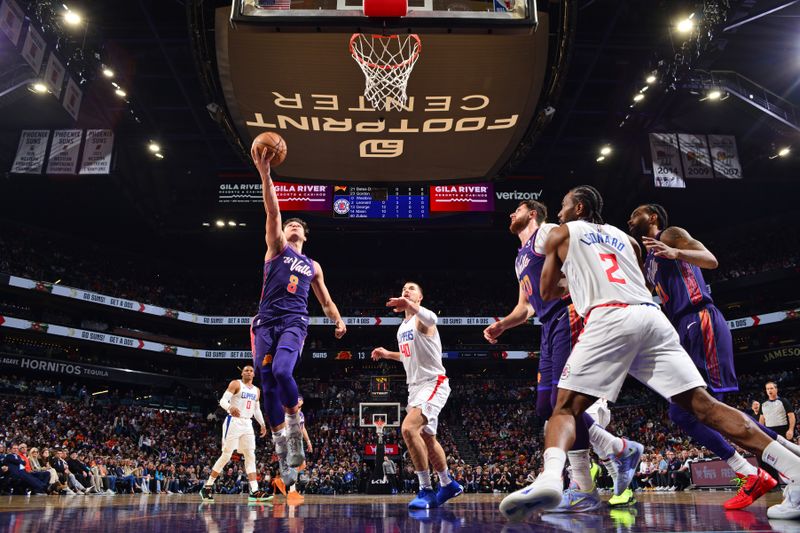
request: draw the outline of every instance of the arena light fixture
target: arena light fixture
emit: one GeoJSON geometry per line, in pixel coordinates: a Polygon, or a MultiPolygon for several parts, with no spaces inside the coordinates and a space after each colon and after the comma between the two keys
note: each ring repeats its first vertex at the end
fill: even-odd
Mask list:
{"type": "Polygon", "coordinates": [[[722,94],[722,92],[716,89],[709,91],[707,95],[707,99],[712,100],[717,100],[721,98],[722,94]]]}
{"type": "Polygon", "coordinates": [[[92,393],[92,396],[94,396],[108,393],[110,391],[106,389],[107,390],[103,390],[92,393]]]}
{"type": "Polygon", "coordinates": [[[789,155],[791,153],[791,149],[788,147],[782,147],[777,153],[779,157],[785,157],[789,155]]]}
{"type": "Polygon", "coordinates": [[[601,162],[605,160],[606,158],[606,157],[602,155],[596,158],[597,163],[598,162],[601,162]]]}
{"type": "Polygon", "coordinates": [[[639,92],[641,93],[645,93],[649,88],[649,86],[645,86],[641,88],[639,92]]]}
{"type": "Polygon", "coordinates": [[[226,224],[231,227],[235,227],[237,225],[235,221],[231,220],[226,224]]]}
{"type": "Polygon", "coordinates": [[[127,94],[123,89],[119,88],[118,88],[115,90],[115,94],[123,98],[127,96],[127,94]]]}
{"type": "Polygon", "coordinates": [[[644,99],[644,95],[640,93],[633,97],[633,100],[634,102],[638,102],[644,99]]]}
{"type": "Polygon", "coordinates": [[[612,152],[612,148],[608,145],[604,145],[600,150],[600,154],[603,156],[606,156],[610,154],[612,152]]]}
{"type": "Polygon", "coordinates": [[[155,153],[154,156],[159,159],[164,159],[164,154],[160,153],[155,153]]]}
{"type": "Polygon", "coordinates": [[[681,33],[688,33],[692,31],[695,27],[695,23],[693,19],[694,17],[694,12],[688,17],[681,20],[676,24],[676,30],[681,33]]]}
{"type": "Polygon", "coordinates": [[[239,223],[238,226],[241,227],[245,227],[246,225],[246,223],[239,223]]]}
{"type": "Polygon", "coordinates": [[[102,73],[105,77],[110,79],[114,77],[114,72],[113,70],[109,68],[104,66],[102,72],[102,73]]]}
{"type": "Polygon", "coordinates": [[[210,227],[210,223],[208,222],[204,222],[203,221],[202,226],[206,227],[210,227]]]}
{"type": "Polygon", "coordinates": [[[159,145],[155,142],[154,141],[150,141],[148,147],[149,151],[153,153],[157,153],[161,151],[161,149],[159,145]]]}
{"type": "Polygon", "coordinates": [[[656,79],[657,79],[655,75],[651,74],[645,79],[646,83],[651,84],[655,83],[656,79]]]}
{"type": "Polygon", "coordinates": [[[217,220],[215,223],[216,227],[217,227],[221,228],[225,226],[225,222],[222,220],[217,220]]]}
{"type": "Polygon", "coordinates": [[[36,82],[32,84],[31,84],[29,88],[32,92],[39,94],[43,94],[48,92],[48,88],[47,87],[44,83],[40,82],[36,82]]]}
{"type": "Polygon", "coordinates": [[[78,13],[67,8],[63,16],[63,19],[66,24],[74,27],[80,25],[82,21],[82,16],[78,13]]]}

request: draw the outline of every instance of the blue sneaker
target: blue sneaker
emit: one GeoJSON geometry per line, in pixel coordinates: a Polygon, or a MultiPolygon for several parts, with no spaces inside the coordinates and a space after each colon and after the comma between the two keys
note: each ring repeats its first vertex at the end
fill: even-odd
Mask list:
{"type": "Polygon", "coordinates": [[[629,486],[634,476],[644,449],[640,443],[630,440],[623,439],[625,447],[619,456],[612,455],[610,457],[616,465],[618,474],[614,487],[614,495],[620,496],[629,486]]]}
{"type": "Polygon", "coordinates": [[[420,490],[415,498],[408,505],[409,509],[429,509],[437,507],[437,498],[435,493],[432,488],[426,488],[420,490]]]}
{"type": "Polygon", "coordinates": [[[595,487],[588,491],[582,491],[576,487],[571,487],[563,492],[561,503],[555,508],[545,511],[552,513],[571,513],[590,512],[599,509],[603,504],[595,487]]]}
{"type": "Polygon", "coordinates": [[[560,476],[549,476],[542,474],[530,485],[506,496],[502,501],[499,507],[502,514],[511,521],[516,522],[522,521],[535,512],[540,512],[557,507],[561,503],[563,483],[560,476]]]}
{"type": "Polygon", "coordinates": [[[436,498],[437,506],[441,506],[449,500],[462,494],[463,492],[463,487],[453,479],[449,484],[445,486],[440,486],[436,494],[436,498]]]}

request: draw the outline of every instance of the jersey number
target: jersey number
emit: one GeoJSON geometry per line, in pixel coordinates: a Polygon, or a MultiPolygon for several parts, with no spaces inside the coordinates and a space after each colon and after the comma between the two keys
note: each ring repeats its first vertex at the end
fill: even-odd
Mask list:
{"type": "Polygon", "coordinates": [[[246,409],[248,409],[248,411],[251,407],[251,400],[248,400],[246,404],[246,409]]]}
{"type": "Polygon", "coordinates": [[[400,345],[400,350],[402,354],[406,357],[411,357],[411,352],[410,347],[408,343],[404,343],[400,345]]]}
{"type": "Polygon", "coordinates": [[[293,294],[296,292],[299,281],[298,277],[292,274],[289,278],[289,283],[287,286],[287,291],[293,294]]]}
{"type": "Polygon", "coordinates": [[[528,275],[526,274],[522,280],[521,279],[520,283],[527,296],[529,297],[531,296],[533,291],[532,286],[532,284],[528,275]]]}
{"type": "Polygon", "coordinates": [[[600,258],[603,262],[607,261],[611,261],[611,266],[606,269],[606,273],[607,277],[610,282],[615,283],[626,284],[626,280],[620,277],[615,277],[614,273],[618,271],[619,267],[617,259],[615,254],[599,254],[600,258]]]}

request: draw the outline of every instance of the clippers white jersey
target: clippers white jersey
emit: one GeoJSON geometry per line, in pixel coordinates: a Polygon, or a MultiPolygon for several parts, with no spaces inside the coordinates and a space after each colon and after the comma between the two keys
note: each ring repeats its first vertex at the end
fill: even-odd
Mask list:
{"type": "Polygon", "coordinates": [[[644,277],[628,235],[616,227],[606,224],[595,224],[580,220],[567,223],[570,238],[568,252],[561,271],[566,275],[572,300],[577,312],[584,318],[592,308],[606,304],[653,304],[653,299],[646,286],[644,277]]]}
{"type": "Polygon", "coordinates": [[[232,397],[230,402],[232,407],[237,407],[240,412],[240,416],[237,418],[252,419],[254,415],[259,396],[259,392],[257,386],[247,386],[239,379],[239,391],[234,395],[232,397]]]}
{"type": "Polygon", "coordinates": [[[439,376],[445,376],[445,371],[442,362],[442,348],[438,328],[434,328],[434,334],[430,336],[422,334],[417,328],[417,319],[415,315],[401,323],[398,330],[397,337],[400,352],[407,377],[407,384],[412,385],[438,379],[439,376]]]}

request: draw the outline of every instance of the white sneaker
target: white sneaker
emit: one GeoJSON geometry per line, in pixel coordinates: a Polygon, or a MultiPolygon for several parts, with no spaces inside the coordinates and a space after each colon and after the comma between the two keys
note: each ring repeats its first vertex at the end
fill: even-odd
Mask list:
{"type": "Polygon", "coordinates": [[[784,490],[784,499],[782,503],[769,507],[767,511],[767,517],[771,519],[786,519],[791,520],[800,519],[800,483],[793,483],[786,486],[784,490]]]}
{"type": "Polygon", "coordinates": [[[522,521],[534,512],[540,512],[555,508],[561,503],[563,482],[560,476],[542,474],[532,484],[509,495],[502,500],[499,508],[502,514],[508,519],[515,522],[522,521]]]}
{"type": "Polygon", "coordinates": [[[677,487],[675,486],[670,486],[668,489],[668,491],[673,492],[677,490],[677,487]]]}

